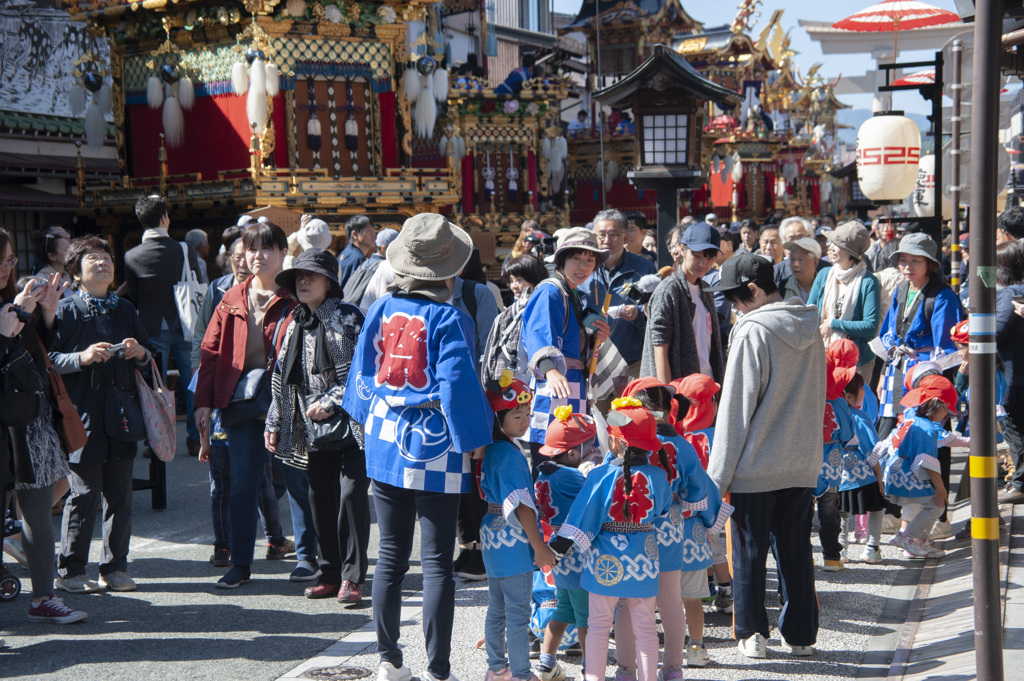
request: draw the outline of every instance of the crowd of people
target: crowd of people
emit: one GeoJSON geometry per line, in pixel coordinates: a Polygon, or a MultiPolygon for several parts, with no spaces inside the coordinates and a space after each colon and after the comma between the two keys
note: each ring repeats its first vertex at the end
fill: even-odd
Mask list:
{"type": "MultiPolygon", "coordinates": [[[[137,386],[175,369],[184,388],[188,453],[209,464],[213,565],[227,569],[215,587],[236,590],[250,581],[259,521],[270,561],[296,554],[289,580],[302,584],[304,597],[358,604],[366,595],[372,502],[379,535],[371,589],[382,681],[410,681],[400,642],[402,588],[419,526],[427,681],[450,680],[455,578],[488,581],[487,681],[562,681],[558,651],[578,639],[588,681],[603,681],[613,629],[619,681],[670,681],[712,661],[702,636],[705,605],[732,615],[737,647],[747,658],[764,659],[771,628],[765,604],[769,551],[777,564],[782,608],[777,623],[786,653],[813,656],[819,626],[811,525],[817,512],[823,572],[883,562],[880,545],[887,528],[906,559],[941,558],[940,540],[949,537],[950,446],[969,442],[968,322],[962,299],[946,283],[943,247],[921,232],[900,233],[886,226],[797,217],[719,226],[717,215],[685,219],[666,236],[671,266],[656,267],[658,242],[642,213],[603,209],[588,225],[547,234],[528,220],[500,270],[507,295],[487,279],[470,235],[441,214],[416,214],[399,229],[378,230],[366,215],[349,218],[339,256],[327,223],[307,215],[292,238],[270,221],[244,216],[222,235],[222,252],[210,263],[210,240],[200,229],[174,240],[165,199],[149,195],[136,204],[143,240],[124,256],[124,282],[114,290],[115,252],[104,238],[51,228],[37,234],[34,272],[19,279],[13,239],[0,229],[0,339],[5,403],[25,406],[0,416],[0,507],[7,509],[4,551],[29,569],[32,622],[71,623],[88,615],[54,594],[135,590],[130,568],[133,460],[147,439],[137,386]],[[102,554],[95,582],[87,565],[97,506],[102,508],[102,554]],[[193,276],[206,289],[197,310],[182,311],[180,290],[193,276]],[[294,541],[281,526],[278,503],[287,494],[294,541]],[[58,552],[50,518],[55,504],[63,510],[58,552]],[[616,366],[612,381],[598,381],[598,363],[616,366]],[[538,589],[554,591],[544,607],[530,606],[538,589]],[[536,637],[537,667],[531,668],[531,636],[536,637]]],[[[1016,468],[1000,502],[1024,502],[1024,360],[1014,339],[1024,328],[1024,210],[1011,208],[999,218],[997,427],[1016,468]]]]}

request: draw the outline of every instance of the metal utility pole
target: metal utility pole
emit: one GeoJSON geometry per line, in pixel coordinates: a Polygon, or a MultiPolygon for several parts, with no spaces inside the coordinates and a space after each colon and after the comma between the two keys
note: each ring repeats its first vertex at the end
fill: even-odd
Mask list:
{"type": "Polygon", "coordinates": [[[995,378],[996,348],[995,338],[996,284],[995,250],[997,178],[997,160],[1001,39],[1004,9],[1002,0],[983,0],[977,3],[975,16],[972,127],[972,159],[970,171],[971,212],[970,247],[970,353],[969,380],[972,388],[969,403],[972,424],[970,456],[972,518],[971,522],[977,678],[982,681],[1000,681],[1004,678],[1003,661],[1002,602],[999,586],[999,533],[996,478],[997,470],[995,427],[995,378]]]}
{"type": "MultiPolygon", "coordinates": [[[[962,93],[963,89],[962,70],[963,40],[955,39],[952,46],[952,58],[953,80],[951,87],[953,100],[951,116],[951,129],[952,135],[950,148],[951,164],[950,192],[953,208],[951,223],[952,238],[951,249],[951,287],[959,294],[961,285],[960,274],[962,255],[959,241],[960,235],[960,202],[961,190],[960,163],[961,155],[962,93]]],[[[941,215],[942,194],[941,187],[936,186],[936,209],[941,215]]],[[[936,152],[937,166],[941,165],[942,161],[938,151],[936,152]]]]}

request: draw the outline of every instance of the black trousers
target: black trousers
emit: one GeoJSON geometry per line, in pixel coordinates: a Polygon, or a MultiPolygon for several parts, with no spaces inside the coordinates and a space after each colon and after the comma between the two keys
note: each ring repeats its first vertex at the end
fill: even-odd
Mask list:
{"type": "Polygon", "coordinates": [[[1024,490],[1024,402],[1014,402],[1005,404],[1006,414],[1004,425],[1004,438],[1010,450],[1010,454],[1015,466],[1015,471],[1010,481],[1013,487],[1018,490],[1024,490]]]}
{"type": "Polygon", "coordinates": [[[308,459],[309,499],[313,514],[313,520],[322,556],[326,563],[321,566],[322,573],[318,581],[323,584],[340,584],[343,579],[358,584],[364,584],[367,571],[367,552],[370,534],[370,515],[368,495],[369,479],[366,474],[365,453],[354,445],[340,450],[310,452],[308,459]]]}
{"type": "Polygon", "coordinates": [[[819,612],[814,583],[814,571],[811,538],[813,503],[811,488],[789,488],[761,493],[730,493],[730,502],[735,509],[731,517],[732,558],[733,562],[734,632],[736,639],[744,639],[758,633],[768,639],[770,628],[765,604],[768,552],[775,554],[783,604],[778,624],[782,636],[790,645],[814,645],[818,630],[819,612]]]}
{"type": "Polygon", "coordinates": [[[476,475],[471,475],[471,492],[462,494],[460,500],[457,519],[457,536],[459,544],[467,544],[479,541],[479,532],[482,521],[487,512],[487,503],[481,496],[476,475]]]}

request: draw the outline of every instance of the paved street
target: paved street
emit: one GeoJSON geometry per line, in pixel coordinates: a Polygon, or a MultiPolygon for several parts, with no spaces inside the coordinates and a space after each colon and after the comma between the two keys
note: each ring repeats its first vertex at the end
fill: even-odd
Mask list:
{"type": "MultiPolygon", "coordinates": [[[[29,601],[27,573],[18,566],[12,568],[23,580],[25,592],[13,602],[0,603],[0,634],[9,645],[0,655],[0,677],[19,679],[115,679],[122,681],[153,679],[267,680],[298,677],[308,669],[343,664],[375,670],[377,662],[369,606],[345,609],[332,600],[310,601],[300,596],[304,585],[290,583],[287,578],[294,561],[267,562],[259,545],[252,583],[235,591],[219,591],[212,586],[223,571],[209,566],[211,532],[206,466],[181,453],[168,468],[168,510],[152,512],[147,491],[135,496],[135,527],[130,566],[140,590],[126,594],[67,595],[67,601],[90,612],[87,622],[66,626],[31,624],[24,620],[29,601]]],[[[773,632],[768,659],[755,664],[738,655],[731,640],[730,618],[716,613],[707,614],[705,638],[713,663],[704,670],[685,670],[686,679],[886,678],[898,643],[907,643],[903,625],[918,588],[922,565],[897,558],[897,550],[884,546],[885,565],[854,564],[837,574],[816,573],[822,621],[816,657],[800,661],[781,654],[777,632],[773,632]]],[[[454,674],[464,681],[482,679],[487,667],[484,652],[473,647],[483,632],[486,598],[485,582],[459,585],[452,661],[454,674]]],[[[425,666],[419,610],[420,567],[415,563],[407,581],[404,640],[407,664],[416,672],[425,666]]],[[[964,544],[947,560],[969,568],[969,552],[964,544]]],[[[563,660],[571,676],[580,677],[579,658],[563,660]]],[[[770,615],[774,622],[779,610],[769,597],[770,615]]],[[[376,526],[371,544],[371,573],[376,542],[376,526]]],[[[1014,588],[1012,572],[1005,588],[1012,596],[1014,588]]],[[[285,503],[282,508],[284,527],[290,527],[285,503]]],[[[145,475],[145,461],[138,461],[137,474],[145,475]]],[[[962,578],[965,568],[946,568],[962,578]]],[[[93,560],[99,553],[99,541],[93,543],[93,560]]],[[[967,515],[958,510],[957,527],[967,515]]],[[[821,563],[816,537],[816,562],[821,563]]]]}

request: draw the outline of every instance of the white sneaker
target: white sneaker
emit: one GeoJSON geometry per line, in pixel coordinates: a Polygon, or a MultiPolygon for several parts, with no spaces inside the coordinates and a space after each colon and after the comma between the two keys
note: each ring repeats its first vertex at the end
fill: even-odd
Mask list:
{"type": "Polygon", "coordinates": [[[796,657],[808,657],[812,656],[814,651],[812,646],[790,645],[783,638],[782,643],[784,651],[796,657]]]}
{"type": "Polygon", "coordinates": [[[921,559],[931,557],[931,551],[924,540],[916,537],[909,537],[903,542],[904,554],[906,558],[913,559],[921,559]]]}
{"type": "Polygon", "coordinates": [[[882,530],[881,530],[883,534],[894,534],[900,531],[902,523],[901,519],[889,514],[885,514],[883,517],[882,530]]]}
{"type": "Polygon", "coordinates": [[[439,679],[426,670],[425,670],[417,677],[422,681],[460,681],[452,672],[446,679],[439,679]]]}
{"type": "Polygon", "coordinates": [[[100,586],[94,581],[90,579],[84,574],[66,578],[57,576],[54,581],[54,587],[71,593],[92,593],[100,591],[100,586]]]}
{"type": "Polygon", "coordinates": [[[861,560],[866,563],[871,564],[878,564],[883,563],[879,547],[867,546],[863,554],[861,560]]]}
{"type": "Polygon", "coordinates": [[[564,669],[559,662],[557,661],[550,671],[539,670],[537,676],[543,681],[563,681],[566,677],[564,669]]]}
{"type": "Polygon", "coordinates": [[[947,539],[953,536],[951,523],[947,521],[945,522],[937,521],[934,526],[929,539],[936,541],[947,539]]]}
{"type": "Polygon", "coordinates": [[[404,666],[400,667],[396,667],[390,663],[382,661],[379,666],[377,678],[377,681],[412,681],[413,677],[411,670],[404,666]]]}
{"type": "Polygon", "coordinates": [[[685,662],[687,667],[706,667],[710,661],[705,645],[689,644],[686,649],[686,655],[685,662]]]}
{"type": "Polygon", "coordinates": [[[766,659],[766,640],[761,634],[756,633],[748,638],[739,640],[737,646],[740,652],[746,657],[756,659],[766,659]]]}

